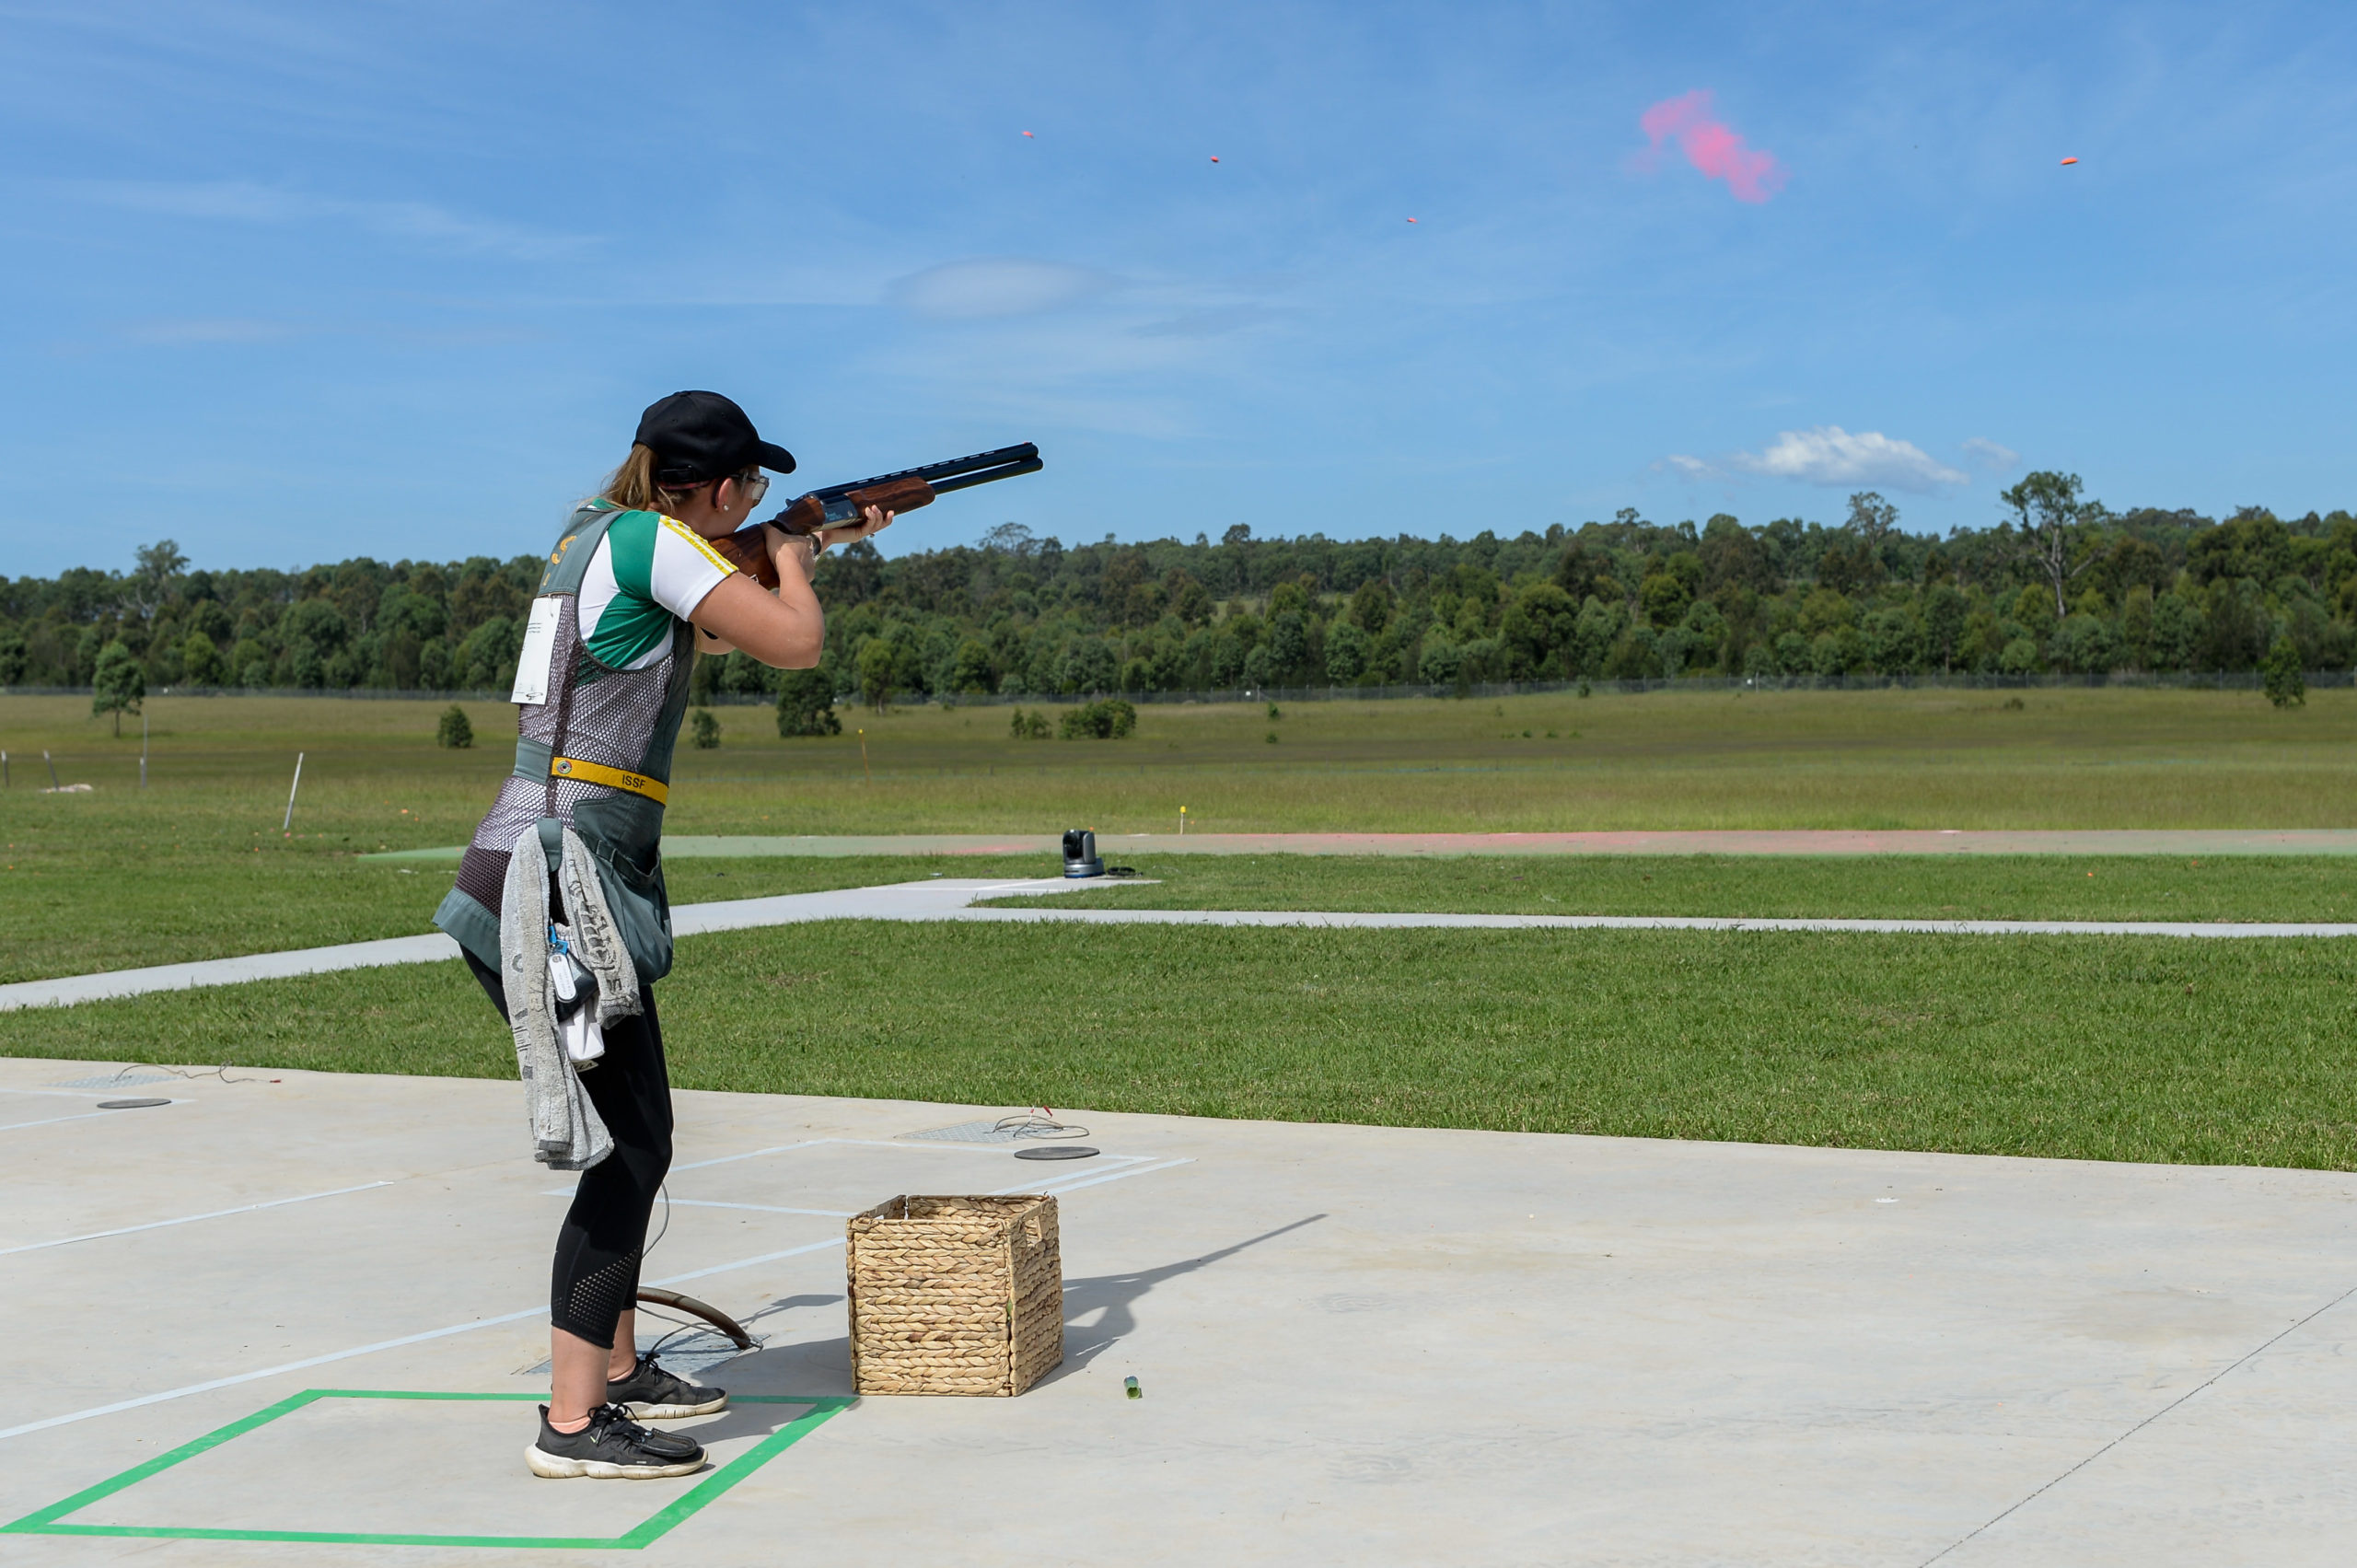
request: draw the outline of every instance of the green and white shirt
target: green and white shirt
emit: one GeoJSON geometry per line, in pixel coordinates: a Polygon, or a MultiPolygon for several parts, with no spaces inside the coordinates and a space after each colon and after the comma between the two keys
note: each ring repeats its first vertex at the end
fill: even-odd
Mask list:
{"type": "Polygon", "coordinates": [[[622,511],[609,526],[582,577],[575,606],[579,633],[591,655],[609,668],[638,669],[659,659],[672,636],[674,619],[690,619],[702,599],[737,570],[702,538],[676,518],[651,511],[622,511]]]}

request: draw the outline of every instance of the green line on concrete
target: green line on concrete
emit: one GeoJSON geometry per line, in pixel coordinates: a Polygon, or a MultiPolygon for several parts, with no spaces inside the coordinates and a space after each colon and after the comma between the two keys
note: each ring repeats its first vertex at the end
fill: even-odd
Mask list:
{"type": "Polygon", "coordinates": [[[528,1402],[541,1400],[540,1394],[308,1388],[0,1527],[0,1533],[380,1545],[460,1546],[515,1549],[641,1550],[666,1534],[855,1400],[847,1396],[734,1396],[735,1403],[807,1406],[807,1411],[632,1529],[617,1538],[557,1538],[409,1533],[301,1531],[176,1527],[78,1525],[62,1522],[66,1516],[266,1423],[323,1399],[528,1402]]]}

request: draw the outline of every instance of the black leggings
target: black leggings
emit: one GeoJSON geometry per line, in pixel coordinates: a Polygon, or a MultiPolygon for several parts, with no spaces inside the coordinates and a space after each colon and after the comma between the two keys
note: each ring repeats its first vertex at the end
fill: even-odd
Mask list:
{"type": "MultiPolygon", "coordinates": [[[[552,1325],[598,1346],[612,1348],[619,1313],[633,1307],[650,1213],[671,1160],[673,1122],[660,1029],[651,984],[640,988],[644,1012],[604,1029],[604,1057],[579,1076],[584,1088],[615,1142],[611,1155],[580,1175],[574,1200],[558,1237],[552,1282],[552,1325]]],[[[507,1013],[501,974],[470,952],[466,961],[505,1021],[507,1013]]]]}

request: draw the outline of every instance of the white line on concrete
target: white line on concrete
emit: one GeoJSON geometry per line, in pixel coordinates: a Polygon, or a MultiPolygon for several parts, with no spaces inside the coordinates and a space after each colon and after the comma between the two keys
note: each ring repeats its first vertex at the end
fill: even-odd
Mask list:
{"type": "Polygon", "coordinates": [[[96,1094],[108,1091],[53,1089],[34,1089],[0,1087],[0,1094],[10,1094],[55,1098],[69,1098],[86,1101],[93,1099],[96,1094]]]}
{"type": "Polygon", "coordinates": [[[390,1186],[390,1180],[377,1180],[354,1186],[138,1225],[124,1226],[37,1243],[0,1249],[0,1256],[38,1250],[243,1214],[390,1186]]]}
{"type": "MultiPolygon", "coordinates": [[[[67,1116],[46,1118],[9,1124],[0,1124],[0,1132],[79,1120],[93,1119],[119,1114],[119,1112],[107,1110],[94,1110],[67,1116]]],[[[171,1104],[183,1103],[176,1100],[171,1104]]]]}
{"type": "MultiPolygon", "coordinates": [[[[548,1309],[545,1303],[520,1310],[359,1346],[23,1423],[0,1430],[0,1440],[338,1362],[360,1356],[442,1339],[544,1314],[548,1309]]],[[[667,1286],[843,1244],[841,1237],[769,1253],[648,1282],[658,1286],[667,1286]]]]}
{"type": "Polygon", "coordinates": [[[661,1287],[704,1278],[763,1263],[845,1245],[844,1237],[837,1237],[816,1242],[771,1252],[731,1262],[673,1275],[648,1283],[661,1287]]]}
{"type": "Polygon", "coordinates": [[[1004,1189],[994,1195],[1011,1195],[1024,1191],[1026,1188],[1035,1189],[1042,1195],[1060,1196],[1066,1193],[1136,1176],[1154,1173],[1194,1162],[1192,1158],[1173,1158],[1158,1164],[1151,1164],[1095,1175],[1086,1179],[1059,1181],[1055,1179],[1041,1179],[1056,1184],[1043,1187],[1037,1181],[1013,1188],[1004,1189]]]}
{"type": "MultiPolygon", "coordinates": [[[[697,1207],[747,1211],[794,1215],[847,1219],[853,1216],[853,1212],[842,1212],[669,1197],[665,1200],[672,1207],[697,1207]]],[[[560,1189],[544,1191],[543,1196],[571,1198],[574,1191],[560,1189]]]]}
{"type": "Polygon", "coordinates": [[[699,1161],[675,1165],[669,1167],[672,1172],[707,1167],[794,1150],[833,1141],[826,1139],[801,1141],[784,1145],[776,1145],[738,1154],[699,1161]]]}
{"type": "Polygon", "coordinates": [[[495,1317],[371,1343],[246,1373],[238,1374],[1,1429],[0,1440],[105,1415],[139,1408],[379,1352],[440,1339],[530,1317],[548,1310],[545,1304],[495,1317]]]}

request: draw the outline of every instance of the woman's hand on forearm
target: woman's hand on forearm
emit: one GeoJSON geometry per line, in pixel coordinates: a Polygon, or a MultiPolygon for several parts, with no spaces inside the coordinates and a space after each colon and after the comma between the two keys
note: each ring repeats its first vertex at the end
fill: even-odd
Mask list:
{"type": "Polygon", "coordinates": [[[874,505],[864,508],[864,520],[860,524],[818,530],[818,537],[825,548],[868,539],[891,525],[897,515],[874,505]]]}

